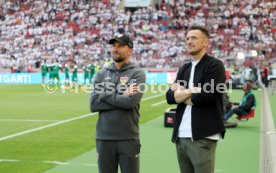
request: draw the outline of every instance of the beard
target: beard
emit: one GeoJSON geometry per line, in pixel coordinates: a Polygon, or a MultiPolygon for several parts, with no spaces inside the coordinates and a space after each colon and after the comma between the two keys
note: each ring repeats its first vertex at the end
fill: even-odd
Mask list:
{"type": "Polygon", "coordinates": [[[119,56],[120,57],[113,56],[113,61],[119,63],[123,61],[124,61],[125,58],[123,58],[119,56]]]}

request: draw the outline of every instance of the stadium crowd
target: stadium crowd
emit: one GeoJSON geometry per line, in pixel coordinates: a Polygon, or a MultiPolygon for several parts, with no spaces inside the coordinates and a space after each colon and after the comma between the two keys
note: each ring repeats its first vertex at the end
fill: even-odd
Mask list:
{"type": "Polygon", "coordinates": [[[186,0],[165,0],[153,7],[139,8],[135,10],[117,10],[120,0],[37,0],[6,0],[1,2],[0,11],[0,68],[10,69],[16,67],[18,71],[29,71],[40,66],[41,62],[45,60],[50,61],[57,59],[62,63],[71,61],[81,67],[85,64],[94,63],[103,64],[105,60],[112,57],[107,42],[115,33],[129,33],[134,39],[134,60],[143,67],[174,68],[182,64],[189,56],[186,51],[185,36],[187,28],[194,24],[205,26],[210,30],[211,38],[210,54],[221,59],[229,66],[229,59],[236,59],[238,52],[244,52],[245,56],[257,63],[263,60],[275,61],[276,55],[275,43],[276,37],[276,1],[262,1],[258,0],[242,1],[232,1],[226,0],[218,1],[212,0],[206,1],[186,0]],[[256,50],[257,54],[252,55],[252,50],[256,50]]]}

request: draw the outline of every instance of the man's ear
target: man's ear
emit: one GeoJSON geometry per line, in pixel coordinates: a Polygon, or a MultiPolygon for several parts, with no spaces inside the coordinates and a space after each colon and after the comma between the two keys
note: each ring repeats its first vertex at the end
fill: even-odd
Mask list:
{"type": "Polygon", "coordinates": [[[204,42],[204,44],[207,48],[209,44],[209,39],[206,39],[204,42]]]}
{"type": "Polygon", "coordinates": [[[132,55],[133,49],[131,48],[130,47],[128,51],[129,55],[132,55]]]}

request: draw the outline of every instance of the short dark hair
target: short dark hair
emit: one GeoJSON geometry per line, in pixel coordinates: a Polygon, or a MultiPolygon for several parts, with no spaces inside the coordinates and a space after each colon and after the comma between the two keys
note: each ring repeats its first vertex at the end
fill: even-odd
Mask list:
{"type": "Polygon", "coordinates": [[[210,38],[209,31],[205,28],[201,26],[193,25],[194,26],[190,26],[188,30],[188,31],[195,30],[200,30],[203,34],[207,36],[208,40],[210,38]]]}
{"type": "Polygon", "coordinates": [[[249,82],[245,82],[247,89],[248,90],[250,91],[252,88],[252,84],[249,82]]]}

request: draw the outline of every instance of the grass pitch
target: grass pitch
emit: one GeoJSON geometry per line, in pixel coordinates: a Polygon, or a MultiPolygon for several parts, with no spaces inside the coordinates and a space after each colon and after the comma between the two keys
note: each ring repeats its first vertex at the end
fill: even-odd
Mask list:
{"type": "MultiPolygon", "coordinates": [[[[97,119],[97,114],[89,115],[89,94],[81,91],[75,92],[68,91],[63,93],[59,90],[52,94],[47,93],[41,85],[0,85],[0,158],[0,173],[40,173],[50,169],[68,161],[94,151],[95,145],[95,127],[97,119]]],[[[178,173],[178,166],[176,162],[175,150],[174,146],[170,141],[172,128],[163,128],[163,112],[169,107],[173,107],[164,102],[164,93],[154,93],[150,92],[145,93],[141,105],[141,141],[142,145],[141,164],[141,173],[148,173],[156,172],[161,173],[168,173],[168,169],[178,173]]],[[[260,110],[258,102],[256,117],[246,122],[239,123],[238,127],[234,129],[228,129],[224,140],[219,142],[218,146],[216,162],[216,172],[241,173],[257,173],[259,165],[259,120],[260,110]]],[[[239,90],[235,90],[230,96],[232,101],[239,102],[243,92],[239,90]]],[[[69,173],[70,165],[62,165],[64,172],[69,173]]],[[[258,101],[261,93],[254,91],[258,101]]]]}

